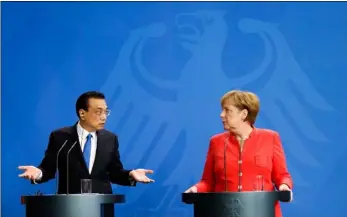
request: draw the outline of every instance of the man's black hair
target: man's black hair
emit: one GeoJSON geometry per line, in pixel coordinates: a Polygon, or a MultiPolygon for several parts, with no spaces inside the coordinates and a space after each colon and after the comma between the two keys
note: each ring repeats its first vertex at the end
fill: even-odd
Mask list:
{"type": "Polygon", "coordinates": [[[79,96],[79,97],[76,102],[76,113],[79,118],[80,118],[79,110],[82,109],[86,111],[88,111],[89,103],[89,99],[93,98],[96,99],[105,99],[105,97],[103,93],[96,91],[88,91],[79,96]]]}

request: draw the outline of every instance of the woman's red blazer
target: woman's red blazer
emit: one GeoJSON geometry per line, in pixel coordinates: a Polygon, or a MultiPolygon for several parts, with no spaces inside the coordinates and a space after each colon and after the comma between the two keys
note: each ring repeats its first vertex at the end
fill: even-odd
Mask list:
{"type": "MultiPolygon", "coordinates": [[[[281,142],[279,134],[274,131],[266,129],[254,128],[248,139],[244,143],[242,151],[236,138],[228,132],[215,135],[211,138],[201,181],[195,185],[199,192],[220,192],[229,191],[233,192],[242,191],[251,191],[258,190],[256,186],[261,181],[257,177],[261,176],[264,191],[274,191],[274,186],[278,189],[281,184],[287,184],[291,190],[293,187],[293,182],[291,176],[288,171],[284,151],[281,142]]],[[[275,203],[275,217],[282,217],[280,206],[278,202],[275,203]]]]}

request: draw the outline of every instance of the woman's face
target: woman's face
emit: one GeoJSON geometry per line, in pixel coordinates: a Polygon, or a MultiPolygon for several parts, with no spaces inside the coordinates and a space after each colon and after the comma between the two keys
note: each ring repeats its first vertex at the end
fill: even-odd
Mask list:
{"type": "Polygon", "coordinates": [[[231,104],[226,104],[222,106],[222,111],[220,115],[223,125],[224,129],[229,131],[233,131],[239,128],[239,127],[244,121],[247,116],[247,110],[243,109],[243,110],[238,109],[237,107],[230,103],[231,104]]]}

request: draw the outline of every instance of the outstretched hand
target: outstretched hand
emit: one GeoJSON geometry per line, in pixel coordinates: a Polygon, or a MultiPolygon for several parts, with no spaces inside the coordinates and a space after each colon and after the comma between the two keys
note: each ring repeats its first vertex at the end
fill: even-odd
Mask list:
{"type": "Polygon", "coordinates": [[[41,170],[33,166],[20,166],[17,168],[24,171],[23,173],[19,175],[19,177],[24,178],[31,180],[34,180],[38,178],[41,172],[41,170]]]}
{"type": "Polygon", "coordinates": [[[128,174],[138,182],[146,183],[150,183],[155,181],[154,180],[147,177],[146,174],[152,174],[154,173],[153,170],[143,169],[135,169],[137,170],[133,170],[128,174]]]}

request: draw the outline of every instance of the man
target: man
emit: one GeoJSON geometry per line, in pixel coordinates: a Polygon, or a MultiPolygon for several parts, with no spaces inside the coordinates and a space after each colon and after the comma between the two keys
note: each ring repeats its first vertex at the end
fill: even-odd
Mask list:
{"type": "MultiPolygon", "coordinates": [[[[110,112],[106,104],[105,97],[101,92],[91,91],[83,94],[79,97],[76,103],[76,112],[79,120],[75,125],[56,130],[51,133],[49,139],[49,143],[42,161],[38,167],[30,166],[19,166],[19,169],[24,171],[19,177],[26,178],[37,184],[46,182],[51,179],[55,178],[56,168],[58,167],[59,174],[58,193],[63,194],[68,193],[72,194],[77,193],[81,193],[81,179],[92,179],[92,192],[97,193],[112,194],[111,183],[127,186],[135,186],[136,182],[149,183],[154,181],[146,176],[147,173],[152,174],[152,170],[141,169],[131,170],[125,170],[120,160],[118,139],[116,135],[104,129],[105,122],[110,112]],[[69,168],[69,186],[67,186],[67,167],[69,168]],[[69,160],[68,166],[67,164],[67,154],[70,149],[69,160]],[[60,149],[58,161],[57,156],[60,149]]],[[[113,205],[105,210],[105,216],[113,216],[113,205]]]]}

